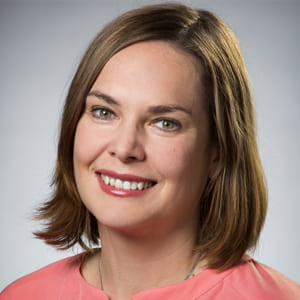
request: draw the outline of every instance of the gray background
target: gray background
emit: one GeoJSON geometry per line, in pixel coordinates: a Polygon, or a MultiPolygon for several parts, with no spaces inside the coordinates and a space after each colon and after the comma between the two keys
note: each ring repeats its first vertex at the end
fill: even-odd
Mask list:
{"type": "MultiPolygon", "coordinates": [[[[44,0],[28,1],[0,0],[0,108],[0,135],[1,139],[0,156],[0,187],[1,191],[0,214],[1,257],[0,262],[0,290],[13,280],[53,261],[78,251],[58,252],[32,237],[31,232],[41,225],[31,220],[33,208],[50,195],[49,185],[55,160],[59,116],[67,89],[80,57],[88,44],[104,23],[128,9],[160,1],[48,1],[44,0]]],[[[294,279],[300,283],[300,239],[299,234],[300,182],[300,138],[299,65],[300,43],[299,33],[300,23],[300,1],[262,1],[225,0],[197,1],[183,1],[195,7],[209,9],[218,14],[232,27],[240,42],[253,86],[257,109],[260,149],[268,183],[270,200],[268,218],[259,244],[254,257],[294,279]]]]}

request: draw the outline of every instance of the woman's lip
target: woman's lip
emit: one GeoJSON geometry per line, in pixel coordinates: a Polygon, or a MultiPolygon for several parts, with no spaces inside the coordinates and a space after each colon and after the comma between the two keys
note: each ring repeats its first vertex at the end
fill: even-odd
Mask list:
{"type": "MultiPolygon", "coordinates": [[[[104,174],[109,176],[110,173],[103,173],[99,171],[96,171],[95,174],[99,183],[100,187],[104,192],[113,196],[122,197],[137,197],[142,195],[146,193],[153,188],[155,184],[141,190],[137,189],[133,190],[129,190],[122,188],[118,188],[114,186],[108,185],[110,184],[105,184],[102,178],[101,174],[104,174]]],[[[110,175],[113,177],[121,179],[121,177],[114,177],[117,175],[110,175]]],[[[141,177],[135,176],[132,177],[141,179],[141,177]]],[[[139,182],[143,181],[144,183],[145,178],[143,178],[144,180],[139,180],[139,182]]],[[[128,180],[128,176],[127,177],[123,177],[128,180]]],[[[127,174],[121,174],[124,175],[129,175],[127,174]]],[[[113,173],[116,174],[114,171],[113,173]]]]}
{"type": "Polygon", "coordinates": [[[118,197],[137,197],[142,195],[148,192],[152,187],[142,190],[126,190],[118,188],[108,185],[106,185],[100,177],[101,176],[97,176],[100,187],[104,192],[110,195],[118,197]]]}
{"type": "Polygon", "coordinates": [[[95,173],[100,173],[104,175],[107,175],[112,177],[122,179],[120,180],[125,180],[141,182],[155,182],[154,180],[147,178],[134,175],[130,174],[118,173],[114,171],[103,169],[98,169],[100,170],[96,170],[95,173]]]}

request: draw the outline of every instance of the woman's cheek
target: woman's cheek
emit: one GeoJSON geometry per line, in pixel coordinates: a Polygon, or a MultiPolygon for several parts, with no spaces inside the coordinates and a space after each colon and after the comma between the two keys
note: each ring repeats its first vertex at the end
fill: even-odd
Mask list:
{"type": "Polygon", "coordinates": [[[104,132],[99,131],[99,128],[97,128],[96,124],[90,124],[89,120],[81,119],[77,127],[75,135],[74,146],[74,160],[77,159],[79,163],[88,164],[92,163],[97,157],[103,153],[109,134],[105,134],[104,132]]]}
{"type": "Polygon", "coordinates": [[[187,168],[189,164],[189,160],[191,159],[191,155],[193,155],[193,151],[191,149],[193,143],[189,140],[177,138],[177,139],[173,138],[169,138],[164,141],[157,142],[153,144],[152,150],[146,152],[149,153],[154,153],[151,160],[156,162],[156,166],[162,171],[160,172],[166,173],[170,176],[178,176],[181,171],[187,168]]]}

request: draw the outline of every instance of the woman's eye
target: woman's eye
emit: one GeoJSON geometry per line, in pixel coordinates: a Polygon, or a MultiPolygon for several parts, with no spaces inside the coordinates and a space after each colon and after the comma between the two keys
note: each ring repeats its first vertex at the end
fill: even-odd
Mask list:
{"type": "Polygon", "coordinates": [[[152,122],[153,125],[163,131],[167,131],[171,132],[179,130],[181,128],[181,124],[177,121],[169,119],[160,119],[152,122]]]}
{"type": "Polygon", "coordinates": [[[91,110],[92,116],[97,119],[104,120],[109,120],[114,118],[115,116],[115,114],[109,109],[101,107],[93,107],[91,110]]]}

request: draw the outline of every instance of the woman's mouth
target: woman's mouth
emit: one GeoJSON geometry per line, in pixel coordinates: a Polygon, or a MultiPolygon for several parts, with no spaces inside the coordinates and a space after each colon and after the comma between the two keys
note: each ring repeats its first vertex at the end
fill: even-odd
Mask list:
{"type": "Polygon", "coordinates": [[[145,192],[156,184],[156,181],[149,180],[136,176],[132,175],[118,174],[111,171],[107,171],[105,172],[101,171],[97,171],[96,174],[99,180],[100,185],[103,190],[107,193],[112,194],[118,196],[137,196],[145,192]]]}
{"type": "Polygon", "coordinates": [[[128,190],[142,190],[150,187],[154,185],[154,182],[148,181],[134,181],[124,180],[110,176],[102,174],[100,174],[101,178],[106,185],[109,185],[116,188],[128,190]]]}

